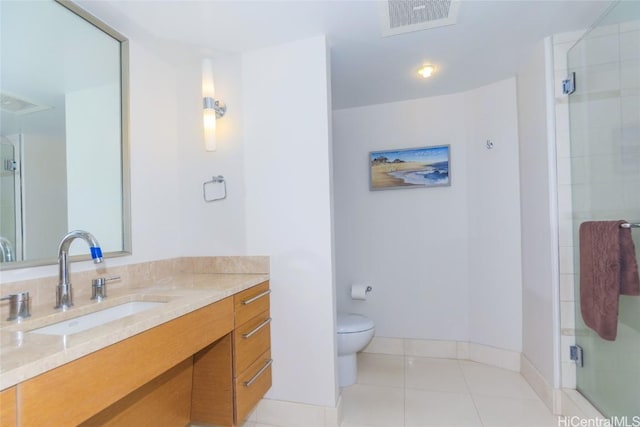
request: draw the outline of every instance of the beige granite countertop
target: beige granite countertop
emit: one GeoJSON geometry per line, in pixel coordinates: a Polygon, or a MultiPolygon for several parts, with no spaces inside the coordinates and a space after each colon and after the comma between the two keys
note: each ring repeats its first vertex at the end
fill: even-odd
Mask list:
{"type": "Polygon", "coordinates": [[[3,320],[0,324],[0,390],[4,389],[147,330],[232,295],[250,287],[263,282],[270,277],[266,274],[199,274],[181,273],[157,280],[150,284],[139,283],[110,291],[107,298],[100,302],[75,299],[73,307],[65,312],[56,311],[50,306],[36,306],[31,309],[32,317],[18,323],[3,320]],[[66,336],[44,335],[28,331],[50,324],[65,320],[130,301],[160,301],[166,303],[140,313],[122,318],[86,331],[66,336]]]}

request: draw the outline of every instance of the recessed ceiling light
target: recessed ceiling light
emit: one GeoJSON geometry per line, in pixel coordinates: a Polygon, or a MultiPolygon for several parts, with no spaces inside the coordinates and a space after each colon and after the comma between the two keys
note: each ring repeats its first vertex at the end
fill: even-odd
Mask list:
{"type": "Polygon", "coordinates": [[[435,70],[435,66],[428,64],[423,64],[418,70],[418,74],[422,76],[423,78],[427,78],[431,77],[435,70]]]}

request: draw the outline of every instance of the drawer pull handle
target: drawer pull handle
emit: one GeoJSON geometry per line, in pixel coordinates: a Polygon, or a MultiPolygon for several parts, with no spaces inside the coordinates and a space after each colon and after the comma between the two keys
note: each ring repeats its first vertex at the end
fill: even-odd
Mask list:
{"type": "Polygon", "coordinates": [[[252,303],[261,298],[270,294],[271,293],[271,289],[269,289],[251,298],[241,301],[242,305],[247,305],[252,303]]]}
{"type": "Polygon", "coordinates": [[[251,331],[242,335],[243,340],[244,339],[248,339],[270,323],[273,319],[269,317],[251,331]]]}
{"type": "Polygon", "coordinates": [[[269,359],[265,364],[252,378],[247,381],[243,382],[245,387],[250,387],[269,367],[273,362],[273,359],[269,359]]]}

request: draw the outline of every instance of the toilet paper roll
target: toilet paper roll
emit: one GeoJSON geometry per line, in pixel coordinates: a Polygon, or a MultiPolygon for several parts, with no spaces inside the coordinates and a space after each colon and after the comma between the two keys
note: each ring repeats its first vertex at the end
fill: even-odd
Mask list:
{"type": "Polygon", "coordinates": [[[367,296],[367,293],[371,291],[372,290],[371,286],[364,284],[355,284],[351,286],[351,298],[355,300],[366,300],[367,296]]]}

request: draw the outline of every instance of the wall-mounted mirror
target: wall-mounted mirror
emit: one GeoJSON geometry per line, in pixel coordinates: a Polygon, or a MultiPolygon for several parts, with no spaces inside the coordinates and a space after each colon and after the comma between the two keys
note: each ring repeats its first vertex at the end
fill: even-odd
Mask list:
{"type": "MultiPolygon", "coordinates": [[[[128,103],[127,39],[68,1],[0,1],[0,157],[0,269],[50,264],[56,262],[58,243],[67,232],[74,229],[84,229],[95,235],[107,256],[130,253],[130,239],[127,125],[128,103]]],[[[78,255],[87,249],[77,246],[78,255]]]]}

